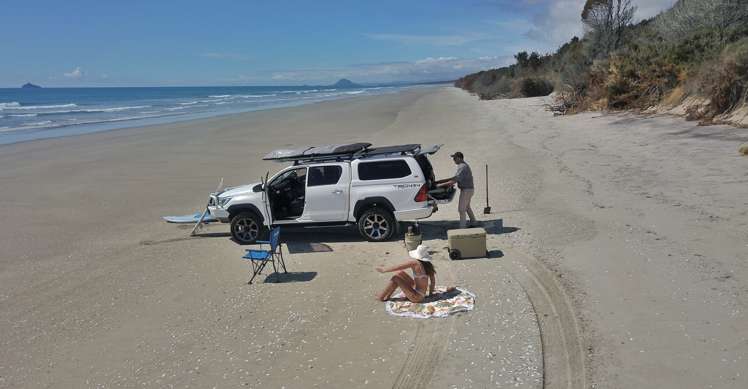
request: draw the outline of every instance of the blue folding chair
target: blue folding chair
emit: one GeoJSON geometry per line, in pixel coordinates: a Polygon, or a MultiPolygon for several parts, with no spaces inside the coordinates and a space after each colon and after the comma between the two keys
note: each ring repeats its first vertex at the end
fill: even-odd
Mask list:
{"type": "Polygon", "coordinates": [[[274,227],[270,233],[270,241],[255,241],[260,244],[268,244],[271,248],[268,250],[263,250],[261,245],[259,250],[251,249],[247,249],[245,254],[242,258],[248,261],[252,264],[252,276],[248,283],[251,284],[255,277],[260,274],[269,261],[271,262],[274,270],[277,274],[276,259],[282,268],[284,273],[287,273],[283,257],[281,244],[280,241],[280,227],[274,227]]]}

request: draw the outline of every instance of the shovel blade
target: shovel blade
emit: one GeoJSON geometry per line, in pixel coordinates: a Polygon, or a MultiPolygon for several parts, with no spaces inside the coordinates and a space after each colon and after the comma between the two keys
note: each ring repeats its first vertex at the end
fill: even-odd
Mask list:
{"type": "Polygon", "coordinates": [[[490,214],[491,212],[491,207],[489,206],[490,207],[485,207],[483,211],[484,214],[490,214]]]}

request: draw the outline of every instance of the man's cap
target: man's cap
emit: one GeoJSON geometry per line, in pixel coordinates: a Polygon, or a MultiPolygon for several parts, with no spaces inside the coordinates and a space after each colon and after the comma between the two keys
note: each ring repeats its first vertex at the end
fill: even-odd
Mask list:
{"type": "Polygon", "coordinates": [[[464,157],[463,153],[458,151],[451,155],[452,158],[459,157],[457,158],[464,159],[464,157]]]}

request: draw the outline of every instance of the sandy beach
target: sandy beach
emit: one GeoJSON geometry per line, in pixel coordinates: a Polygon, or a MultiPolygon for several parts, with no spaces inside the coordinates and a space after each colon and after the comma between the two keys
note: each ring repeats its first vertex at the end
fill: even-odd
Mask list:
{"type": "Polygon", "coordinates": [[[748,267],[748,159],[737,154],[738,145],[748,140],[748,130],[721,126],[701,127],[677,117],[591,113],[556,118],[544,109],[545,98],[484,101],[452,87],[414,89],[393,95],[358,98],[163,125],[0,146],[0,384],[0,388],[193,387],[333,387],[716,388],[745,388],[748,362],[748,267]],[[363,141],[381,145],[404,143],[445,143],[444,150],[430,159],[442,178],[454,172],[448,152],[461,150],[474,168],[477,189],[473,208],[479,213],[484,204],[483,164],[489,164],[492,215],[478,215],[487,228],[491,258],[451,262],[444,251],[447,228],[456,228],[457,202],[445,206],[423,224],[427,242],[435,251],[438,284],[463,286],[478,295],[475,311],[443,319],[419,320],[388,316],[374,296],[387,280],[373,268],[405,258],[402,242],[366,243],[350,228],[284,231],[283,241],[326,243],[333,252],[287,254],[288,270],[298,275],[297,282],[247,284],[250,266],[239,259],[245,249],[230,240],[227,225],[213,225],[190,239],[189,230],[162,222],[161,216],[199,211],[222,177],[228,186],[252,182],[284,166],[260,160],[270,150],[286,146],[363,141]]]}

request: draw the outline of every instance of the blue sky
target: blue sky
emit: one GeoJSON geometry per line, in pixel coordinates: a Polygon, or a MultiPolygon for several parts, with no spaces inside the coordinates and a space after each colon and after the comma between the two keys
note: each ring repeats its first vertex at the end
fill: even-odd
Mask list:
{"type": "MultiPolygon", "coordinates": [[[[47,86],[106,86],[311,84],[330,83],[344,76],[358,82],[422,81],[451,79],[473,71],[504,65],[512,61],[512,55],[521,50],[549,52],[582,30],[579,15],[584,0],[547,0],[339,1],[139,1],[60,1],[39,0],[6,3],[0,16],[0,87],[16,87],[28,81],[47,86]]],[[[674,0],[640,1],[640,17],[651,16],[672,4],[674,0]]]]}

